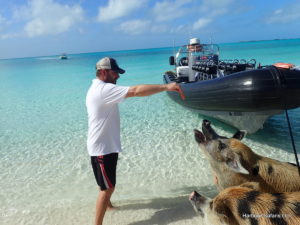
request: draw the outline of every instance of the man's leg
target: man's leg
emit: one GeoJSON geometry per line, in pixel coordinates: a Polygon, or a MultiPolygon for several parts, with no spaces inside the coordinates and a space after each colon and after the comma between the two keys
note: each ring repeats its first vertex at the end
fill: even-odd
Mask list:
{"type": "Polygon", "coordinates": [[[114,191],[114,189],[116,182],[116,170],[118,157],[118,153],[113,153],[108,155],[93,157],[92,155],[92,164],[94,172],[94,173],[97,183],[102,190],[99,190],[98,199],[97,198],[96,208],[95,225],[102,225],[104,216],[107,209],[108,208],[112,208],[112,205],[110,201],[111,196],[114,191]]]}
{"type": "Polygon", "coordinates": [[[95,221],[95,225],[102,225],[103,220],[106,210],[109,205],[112,206],[110,200],[112,194],[114,190],[114,188],[110,188],[106,190],[100,190],[99,193],[96,205],[96,212],[95,221]]]}
{"type": "Polygon", "coordinates": [[[109,201],[107,207],[107,209],[114,209],[117,208],[113,206],[111,202],[112,201],[109,201]]]}

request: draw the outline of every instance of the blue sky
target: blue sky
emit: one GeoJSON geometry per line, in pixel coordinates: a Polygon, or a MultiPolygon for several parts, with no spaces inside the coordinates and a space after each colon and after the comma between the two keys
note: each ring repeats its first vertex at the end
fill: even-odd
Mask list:
{"type": "Polygon", "coordinates": [[[174,41],[176,45],[181,45],[187,42],[190,37],[199,37],[202,42],[208,42],[212,36],[213,43],[221,43],[254,40],[281,39],[290,38],[300,38],[300,0],[171,0],[0,0],[0,58],[12,58],[51,55],[57,55],[63,52],[72,53],[95,52],[147,48],[165,47],[172,46],[174,41]]]}

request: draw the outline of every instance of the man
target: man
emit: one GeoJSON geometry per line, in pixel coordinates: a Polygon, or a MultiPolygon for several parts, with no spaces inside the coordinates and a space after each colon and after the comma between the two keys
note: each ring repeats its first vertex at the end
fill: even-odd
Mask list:
{"type": "Polygon", "coordinates": [[[116,169],[118,157],[118,153],[121,152],[120,135],[120,120],[118,107],[118,103],[122,102],[126,98],[140,96],[149,96],[164,91],[177,91],[183,96],[180,88],[178,84],[174,83],[163,85],[140,85],[129,87],[115,85],[120,74],[126,73],[125,71],[119,67],[115,59],[106,57],[96,62],[96,79],[94,79],[87,93],[86,99],[86,103],[88,115],[88,126],[89,124],[87,143],[88,152],[91,157],[91,162],[97,183],[100,188],[96,206],[95,225],[102,225],[103,219],[107,208],[113,208],[110,199],[115,187],[116,181],[116,169]]]}

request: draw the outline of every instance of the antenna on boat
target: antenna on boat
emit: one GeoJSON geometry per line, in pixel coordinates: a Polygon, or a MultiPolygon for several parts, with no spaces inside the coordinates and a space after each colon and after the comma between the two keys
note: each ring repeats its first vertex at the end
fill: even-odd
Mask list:
{"type": "MultiPolygon", "coordinates": [[[[287,99],[286,95],[284,99],[285,109],[285,114],[287,121],[289,132],[291,140],[294,153],[296,162],[296,165],[298,169],[299,177],[300,175],[300,167],[298,157],[297,151],[295,145],[295,143],[292,130],[288,113],[287,106],[287,99]]],[[[276,69],[277,76],[281,82],[280,81],[279,86],[282,86],[282,83],[286,83],[285,76],[279,71],[275,65],[274,66],[276,69]]]]}
{"type": "MultiPolygon", "coordinates": [[[[288,112],[287,101],[287,97],[285,94],[284,101],[284,107],[285,115],[287,122],[291,139],[292,145],[294,152],[296,161],[296,165],[298,169],[299,177],[300,175],[300,168],[297,151],[295,145],[294,137],[293,136],[293,132],[291,126],[290,120],[288,112]]],[[[286,84],[286,80],[284,75],[279,71],[277,67],[282,67],[283,65],[277,63],[273,65],[276,70],[275,69],[277,77],[280,82],[279,83],[279,87],[282,88],[283,84],[286,84]]],[[[292,69],[289,67],[285,69],[292,69]]],[[[289,65],[291,65],[290,63],[289,65]]]]}
{"type": "Polygon", "coordinates": [[[173,53],[175,64],[174,62],[175,71],[176,69],[176,58],[175,45],[175,39],[173,39],[173,53]]]}
{"type": "Polygon", "coordinates": [[[296,162],[296,164],[298,168],[299,175],[300,177],[300,167],[298,158],[297,151],[296,149],[294,140],[291,126],[289,118],[288,111],[289,110],[285,109],[285,113],[288,124],[289,132],[291,138],[292,146],[294,151],[296,162]]]}
{"type": "Polygon", "coordinates": [[[175,39],[173,39],[173,55],[175,58],[175,39]]]}
{"type": "Polygon", "coordinates": [[[211,34],[210,37],[210,44],[213,51],[214,46],[213,48],[213,34],[211,34]]]}
{"type": "Polygon", "coordinates": [[[188,39],[189,41],[192,37],[191,31],[189,26],[187,27],[188,31],[188,35],[189,35],[188,39]]]}

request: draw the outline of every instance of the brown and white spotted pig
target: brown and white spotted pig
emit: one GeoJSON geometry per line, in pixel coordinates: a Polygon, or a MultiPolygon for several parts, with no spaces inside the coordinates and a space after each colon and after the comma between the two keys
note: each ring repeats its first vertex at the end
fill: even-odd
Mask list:
{"type": "Polygon", "coordinates": [[[256,187],[258,183],[249,182],[242,185],[228,188],[222,191],[213,199],[202,196],[195,191],[190,195],[189,199],[197,212],[198,212],[203,219],[206,225],[300,225],[300,192],[289,192],[278,194],[273,193],[268,193],[257,191],[256,187]]]}
{"type": "Polygon", "coordinates": [[[238,131],[232,138],[228,138],[218,135],[211,126],[210,120],[203,120],[202,127],[202,132],[198,130],[194,130],[196,140],[206,156],[212,168],[213,172],[216,176],[216,183],[217,187],[220,191],[228,187],[239,185],[248,182],[258,182],[260,185],[261,191],[274,193],[300,191],[300,179],[297,168],[295,165],[286,162],[282,162],[269,158],[261,156],[255,153],[247,146],[240,141],[244,137],[245,132],[238,131]]]}

